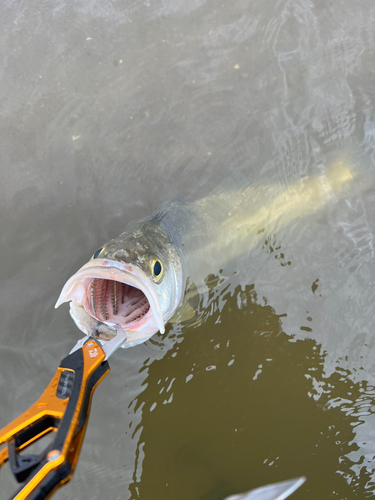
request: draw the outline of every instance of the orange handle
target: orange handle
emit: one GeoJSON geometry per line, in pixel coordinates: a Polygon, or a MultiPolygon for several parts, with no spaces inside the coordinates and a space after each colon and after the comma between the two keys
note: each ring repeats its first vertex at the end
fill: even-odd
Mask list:
{"type": "Polygon", "coordinates": [[[49,497],[60,486],[70,480],[76,465],[86,429],[93,391],[109,372],[109,367],[104,350],[91,338],[85,345],[62,360],[54,376],[42,395],[30,408],[0,431],[0,444],[7,443],[8,447],[0,451],[0,467],[9,459],[12,471],[16,478],[23,485],[10,498],[16,500],[26,499],[41,500],[49,497]],[[51,431],[55,433],[54,439],[40,455],[19,455],[20,451],[51,431]]]}

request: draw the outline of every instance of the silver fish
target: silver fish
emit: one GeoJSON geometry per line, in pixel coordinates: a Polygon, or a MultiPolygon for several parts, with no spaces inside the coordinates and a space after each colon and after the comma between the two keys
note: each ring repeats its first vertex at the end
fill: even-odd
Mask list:
{"type": "Polygon", "coordinates": [[[343,192],[353,178],[353,172],[342,162],[336,162],[324,174],[301,179],[282,191],[280,186],[249,187],[240,192],[225,192],[220,188],[209,196],[198,201],[192,202],[176,199],[161,206],[153,215],[134,224],[118,237],[111,240],[96,252],[88,263],[69,279],[63,288],[55,307],[64,302],[71,302],[71,315],[80,329],[86,333],[93,332],[100,338],[101,332],[108,337],[118,324],[127,334],[126,347],[144,342],[158,331],[164,332],[166,323],[174,317],[181,319],[183,315],[175,316],[190,295],[207,287],[207,275],[216,275],[225,263],[246,254],[265,238],[265,233],[281,229],[295,219],[315,212],[343,192]]]}
{"type": "Polygon", "coordinates": [[[305,477],[301,477],[301,478],[289,480],[277,483],[272,484],[254,489],[246,493],[242,494],[234,495],[226,498],[225,500],[283,500],[288,497],[300,487],[304,483],[306,479],[305,477]]]}

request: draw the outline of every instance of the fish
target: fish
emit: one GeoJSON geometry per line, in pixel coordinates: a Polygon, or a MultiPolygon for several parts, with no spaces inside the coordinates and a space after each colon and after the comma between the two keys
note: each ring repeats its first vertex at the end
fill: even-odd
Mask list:
{"type": "Polygon", "coordinates": [[[305,482],[306,478],[301,476],[300,478],[284,481],[277,483],[272,484],[254,489],[243,494],[233,495],[224,499],[226,500],[283,500],[288,497],[294,492],[305,482]]]}
{"type": "Polygon", "coordinates": [[[247,255],[264,240],[265,235],[278,231],[292,221],[316,212],[332,201],[345,194],[354,177],[354,172],[343,160],[335,162],[322,174],[302,178],[285,188],[279,185],[248,187],[241,190],[219,187],[208,196],[195,201],[176,198],[160,206],[153,215],[129,224],[125,231],[99,248],[92,256],[65,284],[54,307],[70,301],[70,313],[77,326],[86,334],[106,341],[116,334],[116,325],[126,332],[127,339],[123,347],[129,347],[144,342],[159,331],[164,333],[167,322],[182,321],[195,315],[190,299],[195,294],[203,294],[219,281],[206,278],[215,277],[227,262],[235,261],[239,256],[247,255]]]}

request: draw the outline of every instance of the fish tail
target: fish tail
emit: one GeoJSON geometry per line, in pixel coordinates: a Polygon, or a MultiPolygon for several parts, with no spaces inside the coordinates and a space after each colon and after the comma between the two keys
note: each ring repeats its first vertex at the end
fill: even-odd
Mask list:
{"type": "Polygon", "coordinates": [[[335,160],[331,165],[324,176],[331,188],[335,193],[339,193],[349,182],[353,180],[354,176],[353,170],[349,166],[345,161],[341,160],[335,160]]]}

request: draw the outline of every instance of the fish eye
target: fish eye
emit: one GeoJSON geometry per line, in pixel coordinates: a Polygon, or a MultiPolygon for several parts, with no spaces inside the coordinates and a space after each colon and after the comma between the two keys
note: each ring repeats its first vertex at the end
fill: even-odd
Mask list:
{"type": "Polygon", "coordinates": [[[96,259],[100,254],[103,249],[103,247],[99,249],[94,253],[94,254],[92,258],[92,259],[96,259]]]}
{"type": "Polygon", "coordinates": [[[163,271],[163,267],[161,261],[158,259],[154,258],[152,261],[151,267],[152,269],[152,275],[155,280],[160,280],[162,276],[163,271]]]}

